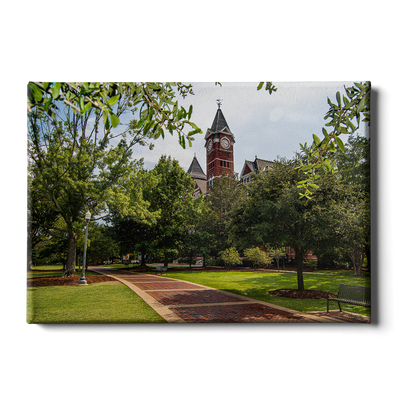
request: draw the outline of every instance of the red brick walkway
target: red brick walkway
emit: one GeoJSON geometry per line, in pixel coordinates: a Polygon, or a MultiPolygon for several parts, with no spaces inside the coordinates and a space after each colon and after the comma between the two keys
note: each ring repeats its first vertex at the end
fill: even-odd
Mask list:
{"type": "Polygon", "coordinates": [[[196,284],[160,276],[142,274],[101,267],[91,267],[90,270],[111,276],[125,284],[133,290],[164,318],[169,322],[206,323],[238,323],[261,322],[298,323],[341,322],[336,319],[321,315],[306,314],[271,304],[196,284]]]}

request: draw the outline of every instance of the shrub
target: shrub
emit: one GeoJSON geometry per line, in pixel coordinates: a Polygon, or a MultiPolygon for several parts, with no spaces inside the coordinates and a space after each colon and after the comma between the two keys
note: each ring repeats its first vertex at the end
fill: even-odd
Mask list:
{"type": "Polygon", "coordinates": [[[257,247],[252,247],[254,248],[249,248],[244,250],[244,254],[253,264],[253,266],[258,266],[263,265],[270,264],[271,260],[271,257],[257,247]]]}
{"type": "Polygon", "coordinates": [[[221,257],[227,268],[231,268],[233,265],[237,265],[242,264],[238,251],[233,247],[227,249],[220,253],[221,257]]]}
{"type": "Polygon", "coordinates": [[[308,262],[308,266],[313,269],[315,269],[317,266],[318,262],[315,260],[311,260],[308,262]]]}

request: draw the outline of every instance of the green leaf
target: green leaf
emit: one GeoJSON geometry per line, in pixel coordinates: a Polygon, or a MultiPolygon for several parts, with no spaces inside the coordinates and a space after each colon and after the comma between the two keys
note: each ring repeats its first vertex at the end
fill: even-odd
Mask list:
{"type": "Polygon", "coordinates": [[[361,90],[363,90],[367,88],[367,87],[363,85],[360,83],[355,82],[355,85],[361,90]]]}
{"type": "Polygon", "coordinates": [[[119,100],[120,96],[121,95],[118,95],[114,96],[108,100],[108,105],[111,107],[119,100]]]}
{"type": "Polygon", "coordinates": [[[311,183],[309,183],[308,186],[315,189],[319,189],[319,186],[315,184],[311,183]]]}
{"type": "Polygon", "coordinates": [[[299,168],[300,171],[307,171],[312,169],[313,167],[312,163],[311,165],[305,165],[299,168]]]}
{"type": "Polygon", "coordinates": [[[314,134],[313,133],[314,143],[317,145],[319,145],[321,142],[320,138],[314,134]]]}
{"type": "Polygon", "coordinates": [[[188,113],[188,119],[190,119],[193,111],[193,107],[194,106],[190,105],[188,113]]]}
{"type": "Polygon", "coordinates": [[[257,85],[257,90],[260,90],[263,86],[265,82],[260,82],[258,86],[257,85]]]}
{"type": "Polygon", "coordinates": [[[199,129],[194,129],[196,130],[192,130],[188,132],[187,136],[190,137],[196,134],[201,132],[201,130],[199,129]]]}
{"type": "Polygon", "coordinates": [[[359,103],[357,107],[357,111],[361,113],[367,104],[369,100],[369,93],[366,93],[362,98],[359,103]]]}
{"type": "Polygon", "coordinates": [[[352,122],[348,119],[347,118],[347,123],[349,127],[350,125],[350,127],[353,132],[357,129],[356,128],[352,122]]]}
{"type": "Polygon", "coordinates": [[[30,89],[34,99],[36,102],[40,102],[42,99],[42,93],[39,88],[38,88],[36,84],[32,83],[28,83],[29,89],[30,89]]]}
{"type": "Polygon", "coordinates": [[[43,87],[45,91],[46,91],[49,86],[50,82],[43,82],[43,87]]]}
{"type": "Polygon", "coordinates": [[[85,106],[83,111],[83,115],[84,114],[90,110],[92,105],[89,101],[85,106]]]}
{"type": "Polygon", "coordinates": [[[119,119],[114,113],[110,113],[111,119],[111,123],[113,128],[116,128],[119,124],[119,119]]]}
{"type": "Polygon", "coordinates": [[[324,159],[324,164],[329,171],[332,171],[332,167],[329,160],[328,159],[324,159]]]}
{"type": "Polygon", "coordinates": [[[151,120],[145,124],[143,131],[143,135],[146,135],[147,134],[154,123],[154,122],[155,121],[151,120]]]}
{"type": "Polygon", "coordinates": [[[154,113],[155,113],[154,108],[150,108],[148,114],[147,118],[149,121],[152,120],[154,113]]]}
{"type": "Polygon", "coordinates": [[[156,83],[152,83],[150,82],[146,84],[150,87],[148,88],[150,88],[154,90],[159,90],[162,88],[156,83]]]}
{"type": "Polygon", "coordinates": [[[44,103],[44,108],[47,113],[50,105],[51,105],[52,101],[52,100],[53,99],[49,98],[45,100],[44,103]]]}
{"type": "Polygon", "coordinates": [[[178,112],[177,117],[176,116],[175,121],[177,121],[181,120],[184,116],[186,114],[184,109],[183,108],[182,106],[181,108],[178,112]]]}
{"type": "Polygon", "coordinates": [[[336,153],[336,147],[335,147],[333,142],[330,142],[328,148],[329,151],[334,153],[335,151],[336,153]]]}
{"type": "Polygon", "coordinates": [[[110,122],[107,114],[106,117],[105,123],[104,125],[106,130],[108,131],[110,128],[110,122]]]}
{"type": "Polygon", "coordinates": [[[84,101],[82,96],[80,96],[79,101],[79,105],[81,113],[82,115],[84,112],[84,107],[85,109],[84,101]]]}
{"type": "Polygon", "coordinates": [[[341,96],[339,90],[336,94],[336,98],[338,103],[339,108],[341,105],[341,96]]]}
{"type": "Polygon", "coordinates": [[[59,97],[60,91],[60,90],[62,83],[60,82],[56,82],[52,89],[52,96],[54,100],[55,98],[55,100],[59,97]]]}
{"type": "Polygon", "coordinates": [[[339,138],[341,137],[335,136],[335,141],[337,144],[341,152],[343,153],[345,152],[345,148],[343,143],[341,139],[339,138]]]}

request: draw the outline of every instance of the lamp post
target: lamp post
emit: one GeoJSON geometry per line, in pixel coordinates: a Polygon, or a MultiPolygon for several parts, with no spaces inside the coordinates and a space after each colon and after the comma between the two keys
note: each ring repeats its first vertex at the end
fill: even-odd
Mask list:
{"type": "Polygon", "coordinates": [[[87,242],[88,230],[88,226],[91,216],[90,212],[88,210],[85,215],[86,225],[85,241],[84,246],[83,261],[82,270],[82,274],[80,280],[79,280],[77,285],[87,285],[87,283],[85,279],[85,274],[86,256],[87,242]]]}

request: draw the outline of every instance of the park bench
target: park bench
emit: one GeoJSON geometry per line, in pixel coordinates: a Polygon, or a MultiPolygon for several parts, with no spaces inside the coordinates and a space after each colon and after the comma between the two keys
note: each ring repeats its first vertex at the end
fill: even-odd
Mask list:
{"type": "Polygon", "coordinates": [[[155,270],[157,275],[157,273],[158,273],[162,274],[163,272],[166,273],[168,268],[169,267],[161,266],[157,266],[155,270]]]}
{"type": "Polygon", "coordinates": [[[371,288],[367,287],[341,284],[339,287],[337,298],[329,297],[329,289],[327,292],[327,311],[329,314],[329,301],[337,301],[341,313],[341,308],[340,303],[345,303],[349,304],[362,306],[367,307],[371,307],[371,288]]]}

